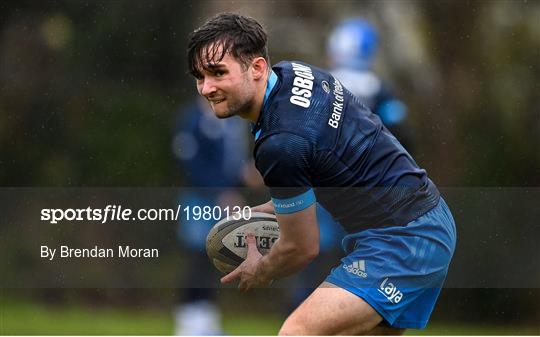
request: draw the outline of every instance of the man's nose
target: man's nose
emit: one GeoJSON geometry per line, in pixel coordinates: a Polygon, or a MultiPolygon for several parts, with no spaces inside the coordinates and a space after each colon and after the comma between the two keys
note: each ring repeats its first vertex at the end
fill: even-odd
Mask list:
{"type": "Polygon", "coordinates": [[[210,79],[203,79],[202,82],[199,87],[199,91],[201,95],[206,96],[210,95],[216,91],[217,90],[214,84],[214,83],[215,82],[210,79]]]}

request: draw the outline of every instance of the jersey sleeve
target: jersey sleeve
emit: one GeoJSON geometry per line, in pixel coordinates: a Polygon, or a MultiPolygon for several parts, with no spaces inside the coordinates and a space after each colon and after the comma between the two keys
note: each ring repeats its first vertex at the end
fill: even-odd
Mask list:
{"type": "Polygon", "coordinates": [[[290,133],[281,133],[272,135],[261,141],[256,150],[256,165],[264,180],[265,184],[269,188],[276,213],[287,214],[300,211],[310,206],[315,202],[315,195],[312,187],[310,169],[310,161],[312,150],[312,145],[303,137],[290,133]]]}

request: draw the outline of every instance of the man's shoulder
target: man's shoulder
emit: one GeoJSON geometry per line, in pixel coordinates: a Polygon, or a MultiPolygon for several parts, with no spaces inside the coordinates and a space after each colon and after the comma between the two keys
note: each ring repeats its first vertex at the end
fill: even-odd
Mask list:
{"type": "Polygon", "coordinates": [[[288,71],[292,73],[306,71],[319,73],[330,74],[329,71],[312,64],[303,61],[297,60],[283,60],[272,66],[272,69],[279,72],[288,71]]]}
{"type": "MultiPolygon", "coordinates": [[[[278,101],[280,104],[279,108],[283,110],[298,109],[302,110],[307,109],[313,109],[312,100],[322,101],[330,94],[330,86],[333,77],[330,73],[307,63],[300,61],[282,61],[273,66],[273,70],[277,75],[279,79],[279,83],[278,88],[272,98],[272,102],[278,101]]],[[[324,107],[319,104],[319,108],[324,107]]]]}
{"type": "Polygon", "coordinates": [[[281,61],[272,68],[277,74],[279,81],[271,95],[264,109],[261,125],[262,129],[260,140],[277,133],[291,134],[290,138],[302,138],[313,144],[326,148],[333,146],[336,138],[336,129],[328,125],[328,121],[334,110],[341,113],[343,103],[339,102],[343,100],[342,96],[336,98],[342,100],[334,104],[337,94],[343,95],[339,91],[333,92],[336,85],[333,77],[327,72],[320,70],[316,67],[302,61],[281,61]]]}

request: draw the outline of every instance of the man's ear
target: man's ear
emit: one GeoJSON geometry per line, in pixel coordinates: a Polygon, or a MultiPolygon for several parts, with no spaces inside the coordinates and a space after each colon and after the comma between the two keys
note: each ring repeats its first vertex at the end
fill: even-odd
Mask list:
{"type": "Polygon", "coordinates": [[[266,61],[263,57],[256,57],[252,62],[252,74],[254,79],[257,80],[261,78],[265,75],[267,71],[268,65],[266,61]]]}

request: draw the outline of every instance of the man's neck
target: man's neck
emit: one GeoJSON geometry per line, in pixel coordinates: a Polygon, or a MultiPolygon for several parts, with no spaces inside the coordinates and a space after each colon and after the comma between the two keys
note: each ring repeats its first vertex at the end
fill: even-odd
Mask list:
{"type": "Polygon", "coordinates": [[[254,123],[258,121],[264,101],[265,94],[271,69],[269,67],[264,75],[257,84],[256,94],[254,98],[254,101],[252,105],[250,110],[242,117],[254,123]]]}

